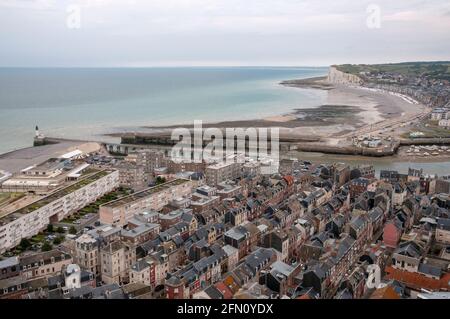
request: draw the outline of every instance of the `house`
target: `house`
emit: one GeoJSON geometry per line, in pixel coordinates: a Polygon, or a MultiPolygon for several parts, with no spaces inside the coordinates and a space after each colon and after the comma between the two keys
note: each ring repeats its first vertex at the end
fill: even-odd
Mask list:
{"type": "Polygon", "coordinates": [[[65,267],[73,262],[72,256],[59,250],[55,249],[50,251],[21,257],[20,259],[20,266],[21,272],[24,278],[30,279],[42,277],[47,277],[56,275],[60,273],[65,267]]]}
{"type": "Polygon", "coordinates": [[[444,244],[450,244],[450,219],[448,218],[437,218],[437,223],[435,233],[436,242],[437,241],[444,244]]]}
{"type": "Polygon", "coordinates": [[[392,267],[398,269],[405,270],[411,272],[417,272],[419,268],[419,265],[421,261],[423,252],[421,247],[417,243],[410,241],[412,242],[405,242],[400,244],[398,248],[394,252],[392,259],[392,267]]]}
{"type": "Polygon", "coordinates": [[[269,248],[258,248],[256,251],[250,254],[246,257],[244,262],[254,277],[263,269],[273,262],[274,262],[276,258],[276,254],[274,250],[269,248]]]}
{"type": "Polygon", "coordinates": [[[350,191],[350,196],[352,199],[356,199],[358,197],[364,192],[366,191],[370,183],[370,180],[366,178],[361,177],[350,181],[349,189],[350,191]]]}
{"type": "Polygon", "coordinates": [[[293,288],[297,286],[301,281],[296,279],[297,273],[298,275],[302,268],[299,264],[297,267],[293,267],[281,261],[276,261],[270,266],[270,270],[261,273],[259,283],[267,286],[271,290],[278,293],[281,296],[288,294],[288,288],[293,288]]]}
{"type": "Polygon", "coordinates": [[[12,277],[19,275],[20,271],[20,266],[18,257],[14,256],[0,261],[0,280],[6,279],[12,277]]]}
{"type": "Polygon", "coordinates": [[[323,297],[327,288],[329,284],[329,277],[330,267],[327,263],[320,262],[308,267],[303,274],[303,279],[301,285],[302,287],[307,288],[311,287],[318,293],[320,297],[323,297]]]}
{"type": "Polygon", "coordinates": [[[392,205],[395,206],[393,207],[402,205],[406,197],[407,193],[407,188],[401,183],[395,183],[394,186],[394,191],[392,197],[392,205]]]}
{"type": "Polygon", "coordinates": [[[403,227],[399,221],[395,219],[389,221],[385,223],[383,230],[383,241],[386,246],[387,247],[392,248],[396,248],[399,241],[403,232],[403,227]]]}
{"type": "Polygon", "coordinates": [[[268,233],[264,236],[262,241],[263,247],[276,249],[277,254],[277,260],[287,261],[289,256],[289,238],[287,234],[283,230],[277,229],[268,233]]]}
{"type": "Polygon", "coordinates": [[[243,258],[247,254],[250,247],[250,233],[245,227],[241,226],[236,226],[225,232],[224,237],[225,244],[230,245],[235,248],[239,250],[239,259],[243,258]]]}

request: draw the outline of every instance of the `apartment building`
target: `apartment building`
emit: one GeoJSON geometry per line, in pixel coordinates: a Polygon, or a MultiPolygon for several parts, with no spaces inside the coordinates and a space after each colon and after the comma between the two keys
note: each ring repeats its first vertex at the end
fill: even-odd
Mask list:
{"type": "Polygon", "coordinates": [[[192,191],[192,183],[190,180],[182,179],[176,179],[166,183],[140,191],[115,201],[110,202],[101,206],[99,212],[101,222],[106,224],[123,226],[127,224],[130,219],[132,219],[135,214],[144,212],[145,211],[158,211],[160,210],[171,201],[181,197],[190,195],[192,191]]]}
{"type": "Polygon", "coordinates": [[[103,170],[89,175],[70,185],[28,205],[10,213],[0,218],[0,253],[17,246],[22,238],[30,237],[37,234],[46,227],[49,223],[61,221],[65,217],[95,201],[100,197],[113,190],[119,186],[119,176],[118,171],[112,170],[103,170]]]}
{"type": "Polygon", "coordinates": [[[75,255],[77,263],[80,266],[84,269],[96,275],[100,274],[100,258],[97,239],[88,234],[84,234],[75,240],[75,255]]]}
{"type": "Polygon", "coordinates": [[[150,180],[148,175],[145,172],[143,166],[139,166],[135,164],[128,161],[123,161],[115,166],[119,171],[119,177],[120,185],[122,186],[131,188],[135,190],[139,190],[143,189],[147,187],[150,180]]]}
{"type": "Polygon", "coordinates": [[[68,265],[72,263],[72,257],[64,252],[57,250],[51,250],[53,251],[44,252],[28,256],[24,256],[20,258],[20,266],[21,272],[23,277],[27,279],[33,279],[41,277],[46,277],[53,276],[58,274],[68,265]]]}
{"type": "Polygon", "coordinates": [[[169,264],[168,257],[166,254],[162,254],[159,256],[149,256],[136,262],[130,269],[130,283],[141,283],[152,287],[152,289],[159,285],[163,284],[166,276],[169,271],[169,264]]]}
{"type": "Polygon", "coordinates": [[[167,166],[167,160],[163,151],[157,150],[138,150],[132,153],[127,156],[127,160],[130,161],[135,162],[137,166],[143,167],[146,174],[152,175],[155,169],[158,168],[167,166]]]}
{"type": "Polygon", "coordinates": [[[131,247],[120,241],[115,241],[101,248],[100,255],[101,253],[101,273],[102,281],[106,284],[111,284],[115,283],[120,284],[129,282],[129,271],[131,267],[136,261],[136,255],[135,250],[131,247]]]}
{"type": "Polygon", "coordinates": [[[232,180],[237,178],[242,175],[242,168],[243,164],[233,161],[228,163],[227,162],[211,165],[206,167],[205,171],[206,181],[208,185],[213,186],[217,186],[218,184],[227,180],[232,180]]]}

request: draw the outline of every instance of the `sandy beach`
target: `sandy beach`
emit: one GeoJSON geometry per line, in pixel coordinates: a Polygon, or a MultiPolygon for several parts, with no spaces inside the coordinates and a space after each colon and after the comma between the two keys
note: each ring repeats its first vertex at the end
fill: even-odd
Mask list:
{"type": "MultiPolygon", "coordinates": [[[[310,138],[312,137],[332,139],[355,131],[360,128],[365,127],[404,116],[418,114],[423,110],[423,106],[403,97],[385,92],[359,87],[328,83],[325,77],[307,79],[282,81],[280,85],[291,87],[326,90],[327,94],[326,104],[311,108],[298,108],[286,114],[281,114],[260,119],[236,121],[226,121],[211,123],[203,123],[203,127],[280,127],[280,135],[310,138]]],[[[176,127],[192,127],[192,123],[185,123],[176,125],[156,127],[151,125],[142,129],[151,131],[172,129],[176,127]]]]}

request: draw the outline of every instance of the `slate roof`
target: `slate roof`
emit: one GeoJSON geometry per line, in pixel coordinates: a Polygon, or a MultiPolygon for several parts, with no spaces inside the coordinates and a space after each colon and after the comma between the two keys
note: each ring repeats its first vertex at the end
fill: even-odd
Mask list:
{"type": "Polygon", "coordinates": [[[443,230],[450,231],[450,219],[446,218],[438,218],[437,221],[437,228],[443,230]]]}
{"type": "Polygon", "coordinates": [[[400,248],[399,246],[395,251],[395,253],[415,258],[420,258],[421,256],[421,250],[419,246],[413,242],[407,242],[400,244],[400,248]]]}
{"type": "Polygon", "coordinates": [[[428,275],[431,275],[440,278],[442,274],[442,270],[439,268],[435,266],[423,263],[420,263],[418,268],[418,272],[421,273],[428,275]]]}

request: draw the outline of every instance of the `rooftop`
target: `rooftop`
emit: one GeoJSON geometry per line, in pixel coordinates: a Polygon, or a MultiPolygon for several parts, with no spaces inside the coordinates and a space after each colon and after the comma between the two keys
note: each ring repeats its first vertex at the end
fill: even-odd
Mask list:
{"type": "Polygon", "coordinates": [[[18,217],[21,215],[27,214],[37,210],[55,201],[88,185],[113,172],[110,170],[102,170],[92,174],[70,185],[47,196],[30,204],[11,213],[11,214],[0,219],[0,225],[5,222],[9,222],[4,219],[11,218],[18,217]]]}
{"type": "Polygon", "coordinates": [[[173,186],[177,186],[189,182],[189,180],[185,179],[177,179],[152,187],[146,189],[127,196],[123,198],[104,204],[103,207],[109,207],[113,208],[121,206],[135,202],[159,192],[166,190],[173,186]]]}

